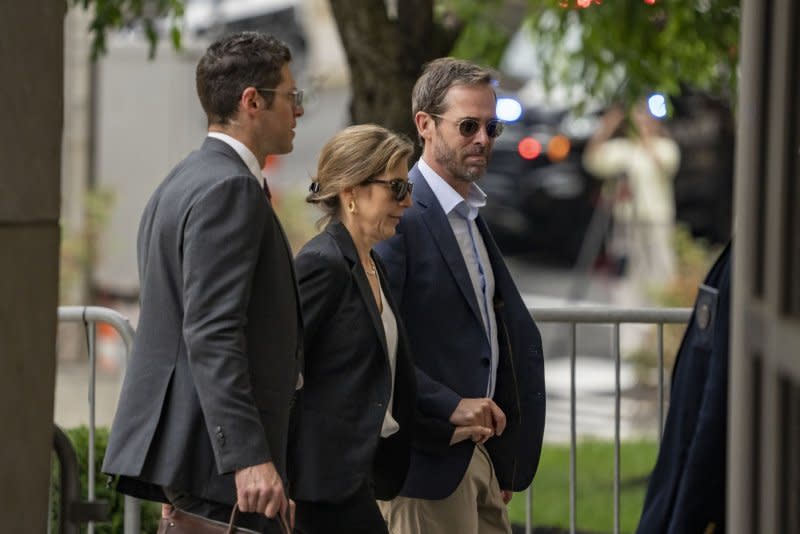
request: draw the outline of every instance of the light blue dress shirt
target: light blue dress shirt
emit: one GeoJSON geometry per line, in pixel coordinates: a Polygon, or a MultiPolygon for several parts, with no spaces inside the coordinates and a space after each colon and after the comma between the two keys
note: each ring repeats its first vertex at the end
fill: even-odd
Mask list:
{"type": "Polygon", "coordinates": [[[491,351],[491,363],[486,395],[489,399],[494,396],[499,355],[496,318],[493,306],[495,287],[495,279],[486,247],[475,221],[480,208],[486,205],[486,194],[473,182],[466,200],[457,192],[426,163],[423,158],[418,161],[418,168],[439,202],[447,217],[465,262],[482,317],[484,327],[491,351]]]}

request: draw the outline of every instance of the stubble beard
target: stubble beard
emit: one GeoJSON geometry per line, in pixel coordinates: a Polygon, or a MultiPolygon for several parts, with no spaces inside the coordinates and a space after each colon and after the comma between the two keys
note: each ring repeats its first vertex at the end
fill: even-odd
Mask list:
{"type": "MultiPolygon", "coordinates": [[[[443,138],[439,137],[438,141],[434,146],[434,157],[441,167],[447,170],[453,178],[470,183],[478,181],[486,172],[486,166],[470,166],[461,161],[459,157],[459,153],[448,145],[443,138]]],[[[466,155],[479,155],[485,157],[488,166],[489,156],[489,148],[484,146],[482,150],[471,149],[466,155]]]]}

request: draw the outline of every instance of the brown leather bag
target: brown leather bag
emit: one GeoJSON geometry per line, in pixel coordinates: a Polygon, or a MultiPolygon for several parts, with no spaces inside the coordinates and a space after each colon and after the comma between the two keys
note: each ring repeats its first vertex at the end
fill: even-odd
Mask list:
{"type": "MultiPolygon", "coordinates": [[[[238,505],[234,505],[229,523],[228,524],[184,511],[173,506],[168,516],[160,519],[159,526],[157,534],[260,534],[250,529],[235,526],[235,522],[239,511],[238,505]]],[[[292,532],[281,516],[281,526],[288,533],[292,532]]]]}

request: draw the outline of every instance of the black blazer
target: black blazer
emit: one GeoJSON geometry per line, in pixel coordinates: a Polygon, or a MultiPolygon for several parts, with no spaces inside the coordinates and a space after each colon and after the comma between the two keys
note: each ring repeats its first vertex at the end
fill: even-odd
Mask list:
{"type": "Polygon", "coordinates": [[[391,306],[397,316],[399,333],[392,414],[399,424],[400,430],[388,438],[379,438],[390,393],[390,372],[385,334],[377,306],[350,234],[340,222],[334,222],[304,246],[295,259],[305,328],[305,363],[304,385],[296,402],[294,431],[290,446],[290,489],[292,497],[299,500],[333,502],[341,501],[351,495],[366,481],[373,481],[376,496],[385,500],[394,497],[403,485],[407,471],[412,434],[415,391],[413,369],[399,314],[393,302],[386,277],[377,257],[373,256],[386,297],[383,306],[391,306]]]}
{"type": "Polygon", "coordinates": [[[140,281],[140,318],[103,466],[103,472],[120,476],[119,491],[152,500],[165,500],[160,486],[168,486],[204,498],[231,505],[236,501],[234,470],[272,460],[280,473],[284,474],[290,408],[302,359],[302,327],[291,253],[281,227],[260,184],[235,151],[219,139],[207,138],[202,146],[180,163],[154,192],[142,216],[137,245],[140,281]]]}

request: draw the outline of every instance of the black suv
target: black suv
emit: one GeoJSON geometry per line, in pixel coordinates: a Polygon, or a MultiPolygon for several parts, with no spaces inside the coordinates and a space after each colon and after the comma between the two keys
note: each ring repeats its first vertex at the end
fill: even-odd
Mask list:
{"type": "Polygon", "coordinates": [[[504,133],[496,140],[487,172],[480,185],[488,195],[488,202],[482,212],[504,253],[522,252],[537,259],[554,261],[560,263],[573,263],[577,257],[596,204],[601,183],[586,172],[582,164],[583,150],[596,125],[597,116],[576,117],[565,111],[527,109],[518,121],[507,123],[504,133]]]}
{"type": "MultiPolygon", "coordinates": [[[[602,182],[592,176],[583,168],[582,159],[585,146],[597,126],[601,112],[575,117],[566,111],[547,111],[534,109],[525,110],[518,121],[508,123],[502,136],[497,139],[486,175],[480,184],[490,198],[482,212],[504,253],[523,253],[534,259],[570,265],[576,260],[598,202],[602,182]],[[562,150],[555,154],[548,149],[555,142],[562,150]]],[[[665,125],[680,147],[681,163],[674,180],[676,220],[686,225],[695,237],[702,237],[713,243],[723,243],[730,237],[732,208],[734,125],[730,109],[722,102],[703,94],[687,90],[672,101],[674,113],[665,125]]]]}

